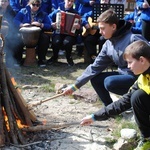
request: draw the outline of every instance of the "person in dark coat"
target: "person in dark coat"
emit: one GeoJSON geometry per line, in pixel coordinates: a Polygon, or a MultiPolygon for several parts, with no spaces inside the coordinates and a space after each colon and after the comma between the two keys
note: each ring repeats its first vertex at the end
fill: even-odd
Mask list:
{"type": "Polygon", "coordinates": [[[98,111],[90,115],[83,118],[81,122],[81,125],[89,125],[95,121],[99,121],[106,120],[109,118],[114,117],[118,115],[132,107],[135,119],[136,122],[141,133],[141,140],[135,150],[142,150],[142,149],[147,142],[150,146],[150,117],[149,119],[150,113],[150,62],[150,46],[148,43],[139,40],[134,42],[128,46],[127,47],[123,55],[124,59],[126,60],[128,64],[128,68],[136,75],[140,75],[139,76],[137,80],[129,90],[126,94],[125,94],[118,100],[105,107],[104,107],[98,111]]]}

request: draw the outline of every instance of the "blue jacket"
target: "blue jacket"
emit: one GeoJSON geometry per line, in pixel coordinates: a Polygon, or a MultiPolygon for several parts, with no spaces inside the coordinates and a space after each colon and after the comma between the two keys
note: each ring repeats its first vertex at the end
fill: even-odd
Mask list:
{"type": "MultiPolygon", "coordinates": [[[[25,8],[29,1],[30,0],[10,0],[10,5],[17,14],[22,8],[25,8]]],[[[47,13],[49,14],[51,12],[52,8],[52,4],[51,0],[42,0],[41,9],[42,10],[47,13]]]]}
{"type": "Polygon", "coordinates": [[[144,0],[136,0],[136,4],[139,10],[142,10],[141,17],[142,20],[150,21],[150,8],[143,8],[142,5],[144,2],[144,0]]]}
{"type": "MultiPolygon", "coordinates": [[[[48,15],[49,19],[53,22],[56,22],[56,14],[61,11],[63,11],[77,14],[79,13],[72,7],[69,9],[65,9],[64,5],[65,7],[65,2],[63,2],[59,4],[59,9],[55,9],[52,13],[48,15]]],[[[78,30],[77,32],[79,32],[78,30]]],[[[55,33],[55,32],[54,31],[54,33],[55,33]]]]}
{"type": "MultiPolygon", "coordinates": [[[[15,18],[14,17],[14,22],[17,27],[19,28],[21,23],[27,23],[31,24],[31,8],[29,5],[19,11],[15,18]]],[[[51,23],[48,17],[47,13],[44,12],[39,9],[36,16],[35,16],[34,20],[40,22],[38,23],[43,23],[44,25],[43,29],[45,30],[49,30],[51,27],[51,23]]]]}
{"type": "Polygon", "coordinates": [[[51,0],[42,0],[42,1],[40,9],[48,14],[52,12],[52,4],[51,0]]]}
{"type": "Polygon", "coordinates": [[[99,54],[96,58],[93,64],[90,64],[85,70],[80,77],[77,78],[75,85],[79,88],[85,84],[90,80],[95,77],[107,68],[110,64],[115,63],[118,67],[118,72],[121,74],[126,75],[124,74],[129,74],[133,75],[133,74],[129,68],[127,67],[127,63],[123,58],[123,54],[126,47],[131,43],[138,40],[143,40],[147,42],[145,38],[140,34],[133,34],[131,31],[131,23],[127,22],[123,20],[119,20],[119,25],[117,30],[110,39],[106,40],[106,42],[104,43],[102,48],[99,54]]]}
{"type": "Polygon", "coordinates": [[[64,2],[64,0],[52,0],[52,6],[54,9],[58,9],[59,5],[59,3],[64,2]]]}
{"type": "Polygon", "coordinates": [[[86,13],[82,16],[82,26],[86,26],[84,25],[88,24],[88,18],[91,17],[92,17],[93,11],[90,11],[86,13]]]}
{"type": "Polygon", "coordinates": [[[134,22],[134,23],[132,27],[131,31],[136,34],[141,34],[142,32],[142,22],[141,15],[141,11],[139,11],[136,9],[135,8],[134,12],[131,13],[125,16],[124,19],[127,21],[133,20],[134,22]]]}
{"type": "Polygon", "coordinates": [[[56,14],[61,11],[63,11],[73,13],[79,14],[78,13],[75,9],[74,10],[72,6],[70,9],[65,9],[64,4],[65,6],[65,2],[63,2],[59,4],[59,9],[54,10],[53,12],[48,15],[49,19],[53,22],[56,22],[56,14]]]}
{"type": "MultiPolygon", "coordinates": [[[[90,11],[92,11],[92,7],[89,3],[89,0],[76,0],[75,4],[77,8],[76,9],[81,16],[90,11]]],[[[95,0],[95,3],[100,3],[100,1],[99,0],[95,0]]]]}
{"type": "Polygon", "coordinates": [[[17,13],[23,8],[27,6],[25,5],[27,5],[29,0],[10,0],[10,5],[15,12],[17,13]]]}

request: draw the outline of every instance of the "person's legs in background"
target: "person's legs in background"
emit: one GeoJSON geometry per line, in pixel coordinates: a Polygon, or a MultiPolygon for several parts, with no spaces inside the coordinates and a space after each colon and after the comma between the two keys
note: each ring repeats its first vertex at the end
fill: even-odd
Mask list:
{"type": "Polygon", "coordinates": [[[143,37],[145,37],[150,43],[150,21],[142,20],[142,33],[143,37]]]}
{"type": "Polygon", "coordinates": [[[22,65],[23,61],[22,57],[24,44],[23,43],[21,36],[19,33],[15,33],[17,34],[8,34],[5,39],[5,43],[4,50],[6,54],[5,56],[6,66],[11,67],[18,66],[22,65]]]}
{"type": "Polygon", "coordinates": [[[38,60],[38,65],[41,67],[45,67],[46,65],[46,61],[45,63],[46,57],[45,59],[46,56],[50,41],[50,36],[42,32],[40,36],[37,48],[38,60]]]}
{"type": "Polygon", "coordinates": [[[47,61],[47,64],[51,64],[55,62],[57,62],[58,59],[58,55],[59,51],[61,48],[63,44],[63,39],[64,39],[63,35],[53,35],[52,40],[52,46],[53,54],[51,58],[47,61]]]}
{"type": "Polygon", "coordinates": [[[72,47],[76,42],[76,37],[70,36],[66,36],[63,42],[63,46],[66,52],[66,58],[69,66],[73,66],[74,64],[71,54],[72,52],[72,47]]]}

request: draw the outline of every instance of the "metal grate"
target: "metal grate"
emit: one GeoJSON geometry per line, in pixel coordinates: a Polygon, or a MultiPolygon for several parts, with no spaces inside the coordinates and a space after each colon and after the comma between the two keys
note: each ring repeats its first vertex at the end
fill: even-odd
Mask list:
{"type": "Polygon", "coordinates": [[[98,17],[99,17],[99,15],[105,11],[110,8],[113,8],[117,15],[117,17],[121,19],[124,18],[124,5],[122,4],[99,4],[95,3],[97,4],[93,4],[93,11],[92,9],[93,13],[92,20],[94,22],[96,22],[98,17]]]}

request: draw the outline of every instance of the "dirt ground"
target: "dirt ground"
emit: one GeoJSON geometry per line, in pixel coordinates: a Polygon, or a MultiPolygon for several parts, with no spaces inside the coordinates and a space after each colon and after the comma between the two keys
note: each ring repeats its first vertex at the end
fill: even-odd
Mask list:
{"type": "MultiPolygon", "coordinates": [[[[96,101],[94,102],[86,101],[82,99],[75,100],[72,96],[62,96],[49,101],[43,103],[32,109],[37,117],[38,120],[45,122],[48,124],[68,123],[72,123],[73,125],[61,128],[57,128],[44,131],[34,132],[28,133],[26,136],[30,144],[21,146],[10,146],[3,149],[11,149],[43,150],[104,150],[113,150],[111,141],[115,140],[112,134],[115,122],[113,119],[107,120],[108,121],[96,122],[90,126],[80,126],[79,124],[82,118],[89,114],[96,111],[103,105],[96,101]]],[[[76,78],[83,72],[87,65],[83,63],[83,59],[76,56],[74,58],[75,66],[71,67],[67,66],[65,57],[60,55],[59,63],[48,66],[45,68],[40,68],[36,66],[32,67],[21,67],[13,69],[9,69],[11,74],[15,79],[18,85],[21,90],[22,95],[28,104],[35,103],[41,100],[43,100],[55,95],[55,85],[58,83],[65,84],[69,85],[74,83],[76,78]]],[[[90,83],[87,83],[83,88],[93,90],[90,83]]]]}

